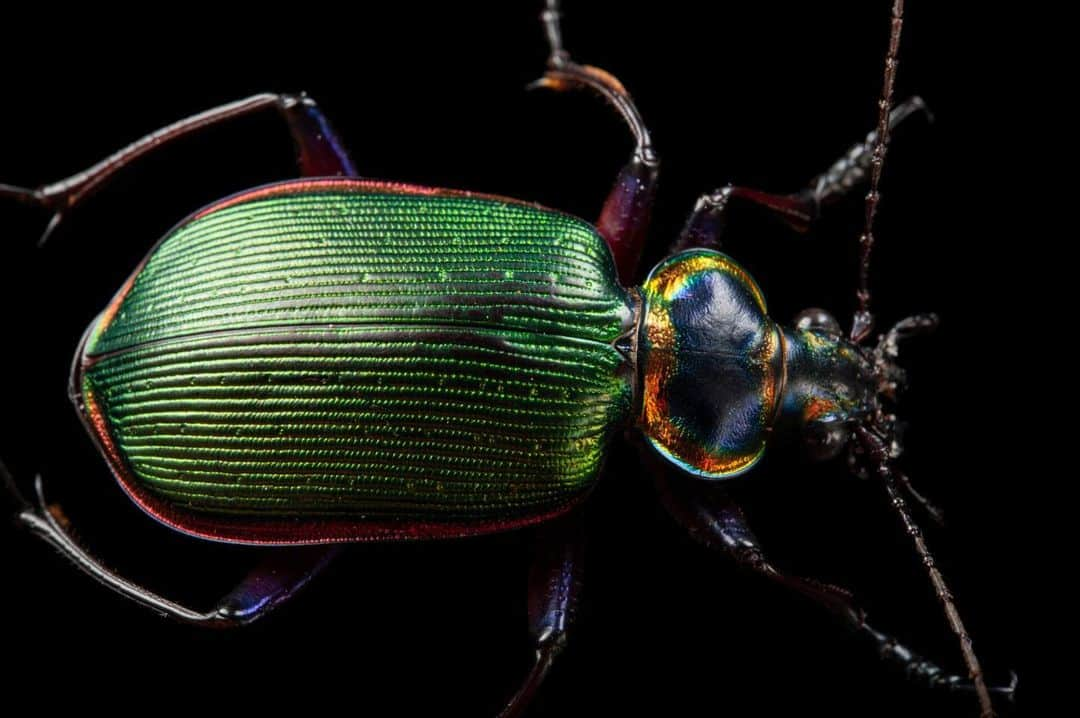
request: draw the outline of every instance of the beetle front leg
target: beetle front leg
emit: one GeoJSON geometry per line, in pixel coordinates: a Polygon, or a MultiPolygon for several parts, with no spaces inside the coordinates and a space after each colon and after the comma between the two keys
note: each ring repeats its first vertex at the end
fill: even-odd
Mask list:
{"type": "Polygon", "coordinates": [[[555,658],[566,644],[568,629],[574,618],[582,581],[583,565],[583,542],[582,509],[576,509],[569,514],[537,529],[536,540],[536,552],[529,579],[529,613],[530,630],[536,642],[536,652],[533,666],[520,688],[500,714],[498,718],[512,718],[522,715],[548,672],[555,658]]]}
{"type": "MultiPolygon", "coordinates": [[[[666,470],[656,472],[658,487],[662,502],[675,520],[686,528],[695,539],[710,548],[723,550],[741,565],[786,588],[802,595],[828,610],[843,621],[848,628],[867,641],[883,659],[902,669],[909,678],[929,687],[961,692],[975,691],[972,681],[966,676],[951,674],[907,648],[896,639],[875,629],[867,623],[865,612],[855,604],[849,591],[814,580],[789,575],[776,568],[768,559],[738,506],[721,487],[666,470]]],[[[990,688],[990,692],[1011,700],[1016,688],[1015,673],[1009,685],[990,688]]]]}
{"type": "MultiPolygon", "coordinates": [[[[777,195],[750,188],[729,185],[700,197],[671,253],[697,247],[719,247],[728,208],[732,202],[749,204],[765,209],[798,232],[806,232],[819,217],[822,207],[837,201],[862,184],[868,177],[878,131],[874,130],[869,133],[863,142],[855,144],[825,172],[811,180],[803,190],[785,195],[777,195]]],[[[913,97],[893,108],[889,118],[890,131],[907,118],[919,112],[930,115],[922,98],[913,97]]]]}
{"type": "Polygon", "coordinates": [[[650,135],[632,98],[619,80],[603,69],[575,63],[562,45],[561,14],[558,0],[547,0],[547,5],[541,16],[551,50],[545,75],[530,86],[562,90],[582,88],[595,92],[613,105],[623,118],[635,139],[635,147],[632,157],[619,173],[602,209],[597,225],[598,231],[605,239],[614,257],[620,280],[628,286],[634,283],[636,270],[643,248],[656,187],[659,160],[652,146],[650,135]]]}
{"type": "Polygon", "coordinates": [[[315,102],[304,94],[292,95],[265,93],[214,108],[181,120],[145,136],[89,168],[60,181],[32,189],[0,184],[0,197],[8,197],[24,203],[44,207],[54,213],[39,243],[43,244],[70,210],[101,187],[118,171],[159,147],[208,127],[267,109],[275,109],[286,121],[296,146],[298,165],[303,176],[356,176],[356,170],[342,143],[315,102]]]}
{"type": "Polygon", "coordinates": [[[219,628],[228,628],[251,623],[291,598],[331,561],[340,550],[341,546],[291,546],[268,550],[261,561],[237,586],[208,611],[197,611],[161,596],[117,574],[88,552],[76,541],[68,528],[67,521],[58,505],[45,503],[40,476],[35,483],[37,502],[36,506],[24,498],[4,465],[0,462],[0,475],[7,498],[16,508],[16,523],[51,545],[83,572],[111,590],[156,612],[186,623],[219,628]]]}

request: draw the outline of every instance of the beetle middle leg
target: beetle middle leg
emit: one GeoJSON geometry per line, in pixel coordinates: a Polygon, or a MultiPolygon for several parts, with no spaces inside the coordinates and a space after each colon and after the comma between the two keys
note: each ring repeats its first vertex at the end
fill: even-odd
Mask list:
{"type": "Polygon", "coordinates": [[[32,190],[0,183],[0,197],[7,197],[52,211],[53,215],[39,242],[44,243],[71,209],[100,188],[118,171],[159,147],[208,127],[267,109],[275,109],[287,123],[296,147],[298,165],[303,176],[356,176],[356,170],[342,143],[315,102],[304,94],[294,95],[264,93],[213,108],[174,123],[149,134],[127,146],[87,169],[62,180],[32,190]]]}
{"type": "MultiPolygon", "coordinates": [[[[656,473],[659,492],[666,509],[697,540],[708,547],[725,551],[741,565],[786,588],[802,595],[828,610],[842,620],[848,628],[867,641],[883,659],[901,668],[910,679],[929,687],[968,693],[975,690],[973,682],[966,676],[951,674],[903,645],[896,639],[875,629],[867,623],[865,612],[855,604],[850,593],[842,589],[813,580],[789,575],[776,568],[768,559],[759,542],[748,525],[741,510],[722,488],[663,470],[656,473]]],[[[1009,686],[990,687],[990,692],[1011,699],[1016,686],[1015,673],[1009,686]]]]}
{"type": "MultiPolygon", "coordinates": [[[[695,247],[718,247],[729,205],[733,202],[753,205],[766,210],[799,232],[806,232],[819,217],[822,208],[842,198],[867,179],[877,138],[877,129],[869,133],[863,141],[854,145],[823,173],[813,178],[804,189],[787,195],[777,195],[746,187],[729,185],[700,197],[679,238],[672,249],[672,253],[695,247]]],[[[920,112],[930,115],[922,98],[912,97],[894,108],[889,117],[890,131],[906,119],[920,112]]]]}
{"type": "Polygon", "coordinates": [[[573,621],[582,581],[583,565],[583,542],[582,509],[578,508],[552,523],[539,526],[536,530],[536,553],[529,577],[529,603],[528,610],[530,629],[537,646],[533,666],[520,688],[500,714],[498,718],[513,718],[522,714],[549,670],[555,658],[566,644],[568,628],[573,621]]]}
{"type": "Polygon", "coordinates": [[[60,506],[45,502],[40,476],[36,481],[37,506],[23,498],[5,464],[0,463],[0,478],[6,498],[16,506],[16,523],[51,545],[83,572],[111,590],[156,612],[186,623],[219,628],[228,628],[251,623],[290,599],[327,565],[341,549],[341,545],[323,546],[292,546],[268,549],[260,562],[239,584],[208,611],[201,611],[182,605],[134,583],[114,572],[86,550],[72,535],[60,506]]]}
{"type": "Polygon", "coordinates": [[[620,280],[626,285],[632,284],[643,247],[656,188],[659,160],[653,148],[648,130],[627,90],[617,78],[602,69],[574,62],[562,44],[561,13],[558,0],[548,0],[542,17],[550,49],[547,72],[530,87],[543,87],[558,90],[585,88],[598,94],[614,106],[623,118],[635,139],[635,148],[630,160],[617,175],[616,181],[606,200],[596,225],[599,232],[605,239],[614,257],[620,280]]]}

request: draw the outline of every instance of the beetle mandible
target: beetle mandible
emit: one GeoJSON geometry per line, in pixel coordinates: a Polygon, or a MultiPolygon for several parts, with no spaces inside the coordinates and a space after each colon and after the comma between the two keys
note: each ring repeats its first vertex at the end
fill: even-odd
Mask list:
{"type": "MultiPolygon", "coordinates": [[[[841,337],[835,318],[810,310],[787,330],[768,318],[760,290],[735,261],[714,250],[728,204],[757,204],[801,229],[815,218],[821,205],[858,185],[882,133],[873,134],[804,191],[785,197],[732,186],[702,197],[671,255],[633,287],[655,188],[658,161],[642,117],[619,82],[605,72],[575,63],[561,45],[558,8],[550,2],[544,22],[552,51],[544,87],[590,89],[614,103],[635,136],[635,148],[594,227],[559,213],[505,198],[357,180],[355,167],[311,98],[268,94],[221,107],[164,129],[77,176],[32,192],[5,187],[0,192],[55,210],[50,227],[115,171],[159,144],[209,124],[266,108],[282,113],[298,145],[303,179],[246,192],[199,211],[166,236],[87,332],[73,371],[71,393],[87,426],[128,494],[156,518],[187,533],[233,542],[280,544],[458,536],[549,522],[558,561],[539,565],[531,590],[540,609],[531,617],[538,646],[536,666],[505,712],[522,710],[565,640],[581,567],[571,540],[578,505],[597,478],[603,451],[618,425],[636,423],[658,457],[665,503],[678,520],[737,560],[835,610],[929,684],[964,685],[868,626],[841,593],[781,573],[768,562],[735,505],[712,492],[707,506],[698,482],[743,474],[760,457],[773,425],[802,431],[810,449],[824,458],[846,449],[854,436],[884,475],[892,436],[878,395],[894,390],[896,342],[907,333],[931,325],[928,316],[900,322],[872,349],[841,337]]],[[[21,520],[113,588],[186,621],[231,625],[251,621],[288,598],[333,555],[335,548],[281,549],[211,612],[192,611],[124,582],[82,551],[49,512],[26,503],[21,520]]],[[[914,99],[895,108],[889,125],[922,108],[914,99]]]]}

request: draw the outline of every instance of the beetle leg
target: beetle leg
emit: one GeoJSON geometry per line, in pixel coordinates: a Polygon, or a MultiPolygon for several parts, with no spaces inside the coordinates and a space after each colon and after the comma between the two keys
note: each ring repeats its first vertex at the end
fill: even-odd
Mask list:
{"type": "MultiPolygon", "coordinates": [[[[732,200],[739,200],[766,209],[798,232],[805,232],[820,215],[821,208],[838,200],[863,183],[868,177],[877,136],[876,129],[869,133],[863,142],[855,144],[825,172],[815,177],[803,190],[787,195],[776,195],[749,188],[729,185],[699,198],[693,211],[671,253],[695,247],[719,247],[728,205],[732,200]]],[[[920,97],[913,97],[895,107],[890,114],[889,121],[890,130],[907,118],[919,112],[931,115],[920,97]]]]}
{"type": "Polygon", "coordinates": [[[81,570],[108,588],[159,613],[187,623],[223,628],[245,625],[261,617],[293,596],[337,554],[341,546],[303,546],[279,548],[267,552],[259,565],[209,611],[201,612],[174,602],[128,580],[114,572],[85,550],[71,534],[67,521],[58,505],[45,503],[40,475],[34,484],[39,504],[35,506],[23,498],[6,468],[0,462],[0,475],[7,493],[17,506],[16,523],[51,545],[81,570]]]}
{"type": "Polygon", "coordinates": [[[551,50],[545,75],[530,86],[562,90],[584,88],[597,93],[615,107],[628,126],[635,139],[635,149],[629,162],[622,168],[606,200],[597,223],[597,229],[605,239],[614,256],[620,279],[624,284],[632,284],[643,246],[655,192],[659,160],[652,146],[649,133],[630,95],[618,79],[602,69],[574,62],[562,45],[559,0],[547,0],[547,5],[541,16],[551,50]]]}
{"type": "Polygon", "coordinates": [[[264,616],[278,606],[288,601],[339,554],[344,547],[339,544],[316,546],[293,546],[270,549],[244,579],[209,612],[209,622],[216,627],[232,627],[248,624],[264,616]]]}
{"type": "Polygon", "coordinates": [[[536,552],[529,579],[529,614],[530,630],[536,642],[536,652],[533,666],[521,686],[500,714],[498,718],[513,718],[522,714],[549,670],[555,658],[566,644],[568,629],[574,618],[582,581],[583,565],[583,540],[582,511],[578,509],[552,523],[538,527],[536,537],[536,552]]]}
{"type": "Polygon", "coordinates": [[[157,148],[210,126],[267,109],[276,109],[287,123],[297,149],[297,161],[303,176],[356,176],[356,169],[339,139],[315,102],[304,94],[290,95],[265,93],[214,108],[176,122],[147,135],[85,170],[60,181],[32,189],[0,184],[0,197],[8,197],[51,210],[54,214],[38,244],[43,244],[71,209],[102,186],[118,171],[157,148]]]}
{"type": "MultiPolygon", "coordinates": [[[[975,690],[972,681],[966,676],[948,674],[940,667],[910,650],[894,638],[876,630],[867,623],[865,613],[846,590],[814,580],[789,575],[774,567],[765,554],[739,507],[721,487],[665,470],[656,472],[658,488],[664,505],[676,521],[685,527],[694,538],[708,547],[725,551],[739,564],[788,589],[803,595],[843,620],[847,627],[868,641],[883,659],[903,669],[908,677],[929,687],[966,692],[975,690]]],[[[1009,685],[990,688],[992,692],[1011,700],[1016,686],[1015,673],[1009,685]]]]}

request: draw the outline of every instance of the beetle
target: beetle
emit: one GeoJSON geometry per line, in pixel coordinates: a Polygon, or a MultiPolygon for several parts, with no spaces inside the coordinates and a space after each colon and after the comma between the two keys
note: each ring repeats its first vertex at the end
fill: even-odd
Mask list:
{"type": "MultiPolygon", "coordinates": [[[[730,465],[724,466],[724,457],[718,458],[710,454],[704,458],[710,461],[715,461],[720,463],[709,464],[705,469],[701,469],[701,473],[710,473],[714,474],[725,475],[725,472],[729,474],[746,467],[737,462],[741,461],[747,463],[753,460],[752,451],[748,450],[735,458],[734,470],[730,465]],[[719,465],[719,469],[715,468],[719,465]]],[[[687,447],[684,442],[679,441],[680,437],[675,435],[671,442],[665,444],[661,443],[657,446],[662,450],[669,452],[672,457],[677,461],[685,463],[684,468],[692,470],[698,468],[699,464],[686,458],[688,454],[694,447],[687,447]]],[[[750,304],[750,309],[753,310],[753,305],[756,300],[754,297],[755,293],[751,285],[739,278],[739,274],[737,268],[733,265],[721,267],[719,265],[712,270],[717,272],[717,276],[723,275],[732,281],[731,288],[732,292],[740,286],[743,290],[744,294],[747,293],[749,298],[754,299],[750,304]]],[[[636,167],[631,167],[625,176],[629,176],[632,182],[641,182],[646,185],[652,180],[643,181],[638,173],[642,170],[642,165],[648,165],[646,154],[642,154],[638,159],[641,160],[636,167]]],[[[664,421],[662,412],[659,414],[650,415],[654,418],[660,417],[653,425],[653,433],[662,438],[661,434],[669,428],[665,429],[663,425],[659,425],[664,421]]],[[[721,197],[717,197],[708,199],[714,206],[709,208],[707,213],[701,215],[701,219],[706,219],[711,221],[713,219],[712,214],[715,208],[715,205],[725,198],[721,197]]],[[[651,346],[648,351],[648,355],[654,358],[666,354],[666,349],[662,346],[651,346]]],[[[613,337],[612,341],[618,344],[619,340],[631,340],[638,335],[631,334],[629,335],[621,335],[618,337],[613,337]]],[[[632,355],[634,354],[633,347],[616,347],[616,350],[622,353],[632,355]]],[[[281,104],[285,104],[289,101],[295,101],[293,107],[308,107],[299,100],[281,100],[281,104]]],[[[85,385],[85,382],[77,381],[76,393],[82,399],[86,399],[86,391],[80,392],[78,383],[85,385]]],[[[107,434],[97,434],[98,438],[103,444],[107,444],[107,434]]],[[[761,381],[758,385],[758,389],[765,389],[769,383],[768,381],[761,381]]],[[[85,415],[90,418],[92,423],[96,421],[93,417],[93,406],[90,407],[89,414],[85,415]]],[[[656,292],[658,297],[665,294],[655,287],[661,285],[653,285],[653,292],[656,292]]],[[[91,346],[91,342],[97,341],[97,338],[92,335],[87,342],[87,346],[91,346]]],[[[753,445],[756,441],[755,437],[746,438],[746,442],[753,445]]],[[[807,321],[811,322],[811,327],[816,320],[814,316],[807,316],[807,321]]],[[[219,208],[221,212],[227,211],[232,207],[223,205],[219,208]]],[[[772,391],[778,393],[782,393],[775,385],[774,381],[772,391]]],[[[87,356],[97,356],[92,349],[87,356]]],[[[76,374],[77,379],[84,379],[87,377],[76,374]]],[[[271,101],[265,97],[258,101],[266,100],[269,105],[271,101]]],[[[774,352],[770,355],[774,358],[780,355],[774,352]]],[[[624,303],[622,307],[629,307],[631,303],[624,303]]],[[[623,254],[618,257],[629,257],[632,255],[623,254]]],[[[97,329],[101,329],[106,325],[99,324],[97,329]]],[[[642,400],[643,406],[646,402],[646,399],[643,395],[642,400]]],[[[109,350],[102,350],[101,354],[109,353],[109,350]]],[[[827,439],[833,435],[827,435],[820,438],[827,439]]],[[[334,174],[320,171],[318,174],[334,174]]],[[[652,307],[657,307],[660,305],[653,302],[652,307]]],[[[104,328],[113,328],[117,325],[110,325],[104,328]]],[[[705,260],[705,255],[701,255],[702,262],[705,260]]],[[[556,77],[552,81],[557,82],[560,80],[556,77]]],[[[492,205],[482,205],[490,209],[492,205]]],[[[677,312],[677,308],[673,308],[671,312],[677,312]]],[[[631,399],[631,404],[635,403],[636,399],[631,399]]],[[[185,527],[191,529],[190,524],[186,524],[185,527]]],[[[603,230],[604,221],[602,219],[601,225],[603,230]]],[[[652,398],[656,398],[659,394],[654,394],[652,398]]],[[[670,432],[663,436],[672,436],[670,432]]],[[[671,388],[672,393],[676,391],[674,388],[671,388]]],[[[274,98],[273,101],[279,101],[278,98],[274,98]]],[[[676,375],[675,379],[676,381],[680,378],[676,375]]],[[[828,320],[821,320],[826,324],[828,320]]],[[[742,370],[746,367],[740,367],[739,370],[742,370]]],[[[765,371],[768,367],[759,370],[765,371]]],[[[659,283],[663,278],[657,280],[659,283]]],[[[105,336],[106,342],[109,338],[105,336]]],[[[293,108],[286,108],[287,111],[293,108]]],[[[238,538],[236,537],[225,537],[228,538],[238,538]]],[[[763,348],[761,353],[765,353],[763,348]]],[[[742,298],[745,302],[746,297],[742,298]]],[[[506,271],[515,271],[511,269],[506,271]]],[[[693,284],[692,281],[687,284],[693,284]]],[[[640,316],[639,310],[637,315],[640,316]]],[[[707,256],[712,258],[712,255],[707,256]]],[[[118,310],[121,307],[117,306],[118,310]]],[[[716,261],[722,261],[717,259],[716,261]]],[[[147,301],[153,301],[152,299],[147,301]]],[[[763,338],[761,341],[765,341],[763,338]]],[[[291,186],[295,188],[296,186],[291,186]]]]}

